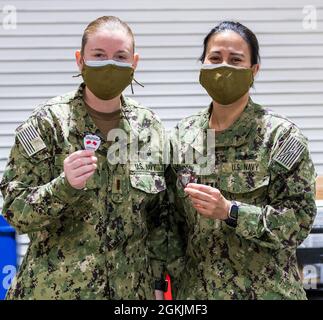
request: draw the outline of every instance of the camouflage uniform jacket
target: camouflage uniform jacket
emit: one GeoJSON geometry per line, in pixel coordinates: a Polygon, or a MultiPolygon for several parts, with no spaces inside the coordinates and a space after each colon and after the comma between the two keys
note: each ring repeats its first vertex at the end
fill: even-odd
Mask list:
{"type": "MultiPolygon", "coordinates": [[[[4,197],[4,217],[21,233],[28,233],[31,243],[20,269],[7,295],[7,299],[154,299],[154,279],[159,279],[163,270],[166,249],[165,218],[167,214],[166,189],[163,165],[137,161],[123,164],[111,164],[107,159],[108,143],[101,138],[101,144],[96,153],[98,160],[98,167],[95,173],[88,181],[85,189],[77,190],[71,187],[64,176],[63,161],[72,152],[85,149],[83,141],[85,134],[101,135],[86,111],[83,99],[84,84],[76,91],[50,100],[36,109],[31,116],[17,131],[26,126],[37,132],[45,145],[43,149],[31,156],[27,155],[25,148],[17,137],[13,148],[0,186],[4,197]]],[[[138,141],[139,150],[150,138],[149,129],[157,130],[162,138],[163,127],[154,113],[130,99],[122,97],[120,129],[127,133],[127,139],[123,141],[127,150],[138,141]]],[[[161,141],[153,140],[149,142],[151,149],[161,141]]]]}
{"type": "Polygon", "coordinates": [[[287,119],[269,111],[249,100],[248,105],[240,117],[231,127],[214,138],[213,160],[209,173],[201,172],[201,166],[194,164],[201,155],[205,153],[206,137],[198,134],[207,130],[211,109],[206,109],[181,121],[172,134],[172,150],[178,149],[178,161],[173,164],[169,176],[170,199],[174,209],[171,218],[173,230],[170,234],[170,243],[168,269],[172,276],[177,299],[306,299],[297,266],[296,255],[296,248],[308,235],[316,214],[315,195],[315,172],[307,145],[307,140],[296,126],[287,119]],[[223,221],[204,218],[194,209],[184,191],[181,180],[188,171],[197,178],[196,182],[218,188],[226,199],[240,202],[237,226],[233,228],[223,221]],[[190,147],[196,151],[191,165],[182,163],[185,154],[190,147]]]}

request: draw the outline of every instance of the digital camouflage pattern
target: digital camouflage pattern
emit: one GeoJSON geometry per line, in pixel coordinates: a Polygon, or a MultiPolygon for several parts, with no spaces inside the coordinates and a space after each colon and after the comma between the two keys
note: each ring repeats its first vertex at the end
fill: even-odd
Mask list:
{"type": "Polygon", "coordinates": [[[201,167],[194,164],[203,153],[206,141],[200,139],[199,131],[207,131],[210,112],[210,108],[183,120],[178,124],[172,135],[172,147],[174,151],[178,147],[179,162],[182,162],[185,154],[190,147],[196,150],[193,165],[174,163],[168,176],[170,197],[174,209],[171,218],[173,229],[169,236],[170,242],[168,269],[173,278],[175,297],[179,299],[306,299],[297,266],[296,255],[296,248],[308,235],[316,214],[315,195],[315,171],[307,146],[307,140],[292,122],[261,107],[250,100],[240,118],[227,130],[215,136],[212,169],[208,175],[201,174],[201,167]],[[194,209],[184,191],[180,178],[182,172],[189,170],[196,175],[198,183],[206,184],[219,189],[227,199],[241,202],[237,227],[230,227],[223,221],[204,218],[194,209]]]}
{"type": "MultiPolygon", "coordinates": [[[[1,184],[1,190],[4,197],[3,215],[21,233],[28,233],[31,241],[30,246],[14,282],[7,295],[7,299],[154,299],[154,280],[160,278],[164,268],[167,238],[165,231],[167,211],[164,170],[165,166],[139,162],[113,165],[107,161],[108,144],[103,138],[86,111],[83,99],[84,84],[79,90],[50,100],[35,110],[25,124],[31,124],[38,132],[46,147],[29,157],[20,142],[16,138],[1,184]],[[73,152],[84,149],[83,138],[88,134],[94,134],[101,137],[101,145],[95,153],[98,159],[98,167],[94,175],[88,181],[85,190],[76,190],[70,186],[64,176],[63,162],[66,157],[73,152]]],[[[155,114],[130,99],[122,97],[120,128],[128,134],[129,139],[124,142],[128,150],[137,137],[141,148],[149,139],[149,130],[153,129],[160,133],[160,140],[163,136],[163,127],[155,114]]],[[[151,149],[161,141],[151,140],[151,149]]]]}

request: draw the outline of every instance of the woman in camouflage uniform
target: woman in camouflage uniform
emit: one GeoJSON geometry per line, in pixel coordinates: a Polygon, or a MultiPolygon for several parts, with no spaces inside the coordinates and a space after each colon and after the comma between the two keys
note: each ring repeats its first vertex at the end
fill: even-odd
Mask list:
{"type": "Polygon", "coordinates": [[[236,22],[223,22],[210,31],[204,41],[204,51],[201,58],[200,82],[213,100],[209,107],[181,121],[177,126],[172,136],[173,162],[169,188],[174,207],[172,219],[173,231],[168,265],[178,299],[306,299],[297,267],[296,248],[308,236],[316,213],[315,198],[315,174],[306,139],[295,124],[284,117],[267,110],[250,99],[249,92],[259,68],[259,50],[257,38],[248,28],[236,22]]]}
{"type": "Polygon", "coordinates": [[[163,140],[163,126],[153,112],[121,94],[131,82],[139,57],[134,51],[134,39],[130,28],[118,18],[104,16],[90,23],[84,32],[81,51],[77,51],[76,58],[84,80],[78,90],[52,99],[37,108],[26,122],[17,129],[15,142],[1,184],[4,200],[3,215],[21,233],[28,233],[31,242],[21,267],[7,295],[7,299],[154,299],[154,289],[161,289],[159,280],[162,276],[165,257],[165,217],[166,213],[164,167],[161,161],[163,140]],[[115,161],[118,155],[125,156],[135,145],[148,147],[147,158],[127,158],[123,161],[115,161]],[[122,148],[116,152],[107,152],[118,142],[122,148]],[[154,154],[159,161],[152,162],[149,152],[154,154]],[[123,135],[116,135],[114,129],[119,129],[123,135]]]}

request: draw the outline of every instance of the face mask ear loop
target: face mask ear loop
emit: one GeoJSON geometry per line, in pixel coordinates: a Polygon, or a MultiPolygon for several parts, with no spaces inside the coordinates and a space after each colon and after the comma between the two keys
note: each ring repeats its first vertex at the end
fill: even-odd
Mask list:
{"type": "MultiPolygon", "coordinates": [[[[133,81],[142,87],[144,87],[144,85],[140,83],[134,78],[133,77],[133,81]]],[[[134,94],[133,83],[131,82],[130,86],[131,84],[131,88],[132,94],[134,94]]]]}
{"type": "Polygon", "coordinates": [[[144,87],[144,85],[139,82],[134,78],[133,79],[134,83],[135,82],[142,87],[144,87]]]}
{"type": "MultiPolygon", "coordinates": [[[[80,73],[76,75],[71,76],[74,78],[80,77],[82,74],[80,73]]],[[[84,58],[82,58],[83,62],[83,66],[85,63],[85,62],[84,58]]]]}

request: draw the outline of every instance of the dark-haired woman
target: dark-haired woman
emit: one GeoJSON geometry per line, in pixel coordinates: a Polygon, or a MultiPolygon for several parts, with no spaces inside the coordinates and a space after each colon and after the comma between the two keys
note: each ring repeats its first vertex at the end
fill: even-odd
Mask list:
{"type": "Polygon", "coordinates": [[[177,125],[172,137],[173,160],[169,190],[174,203],[174,211],[172,223],[174,230],[170,237],[169,271],[173,276],[176,299],[306,299],[297,267],[296,248],[308,236],[316,213],[315,198],[315,171],[308,149],[307,140],[294,123],[253,102],[249,95],[249,90],[259,69],[259,50],[257,38],[247,27],[235,22],[223,22],[210,31],[204,41],[204,51],[201,57],[200,83],[205,89],[212,100],[208,108],[183,120],[177,125]]]}

